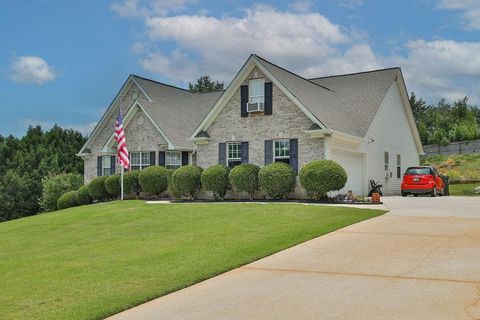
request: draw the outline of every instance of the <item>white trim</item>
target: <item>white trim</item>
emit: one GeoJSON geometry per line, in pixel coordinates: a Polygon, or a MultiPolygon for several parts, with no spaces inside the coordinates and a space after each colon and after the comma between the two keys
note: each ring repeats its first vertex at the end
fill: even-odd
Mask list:
{"type": "Polygon", "coordinates": [[[279,159],[290,159],[290,154],[291,148],[290,143],[290,139],[286,138],[281,138],[277,139],[273,139],[272,142],[272,148],[273,146],[272,155],[272,159],[273,163],[277,162],[274,160],[279,159]],[[276,156],[275,153],[276,145],[275,147],[276,142],[288,142],[289,149],[288,150],[288,156],[276,156]]]}
{"type": "Polygon", "coordinates": [[[229,160],[236,161],[242,161],[242,151],[243,153],[242,146],[242,142],[240,141],[229,141],[231,142],[226,142],[226,163],[228,167],[229,165],[229,160]],[[230,158],[229,155],[229,146],[234,144],[239,145],[240,147],[240,157],[236,158],[230,158]]]}
{"type": "Polygon", "coordinates": [[[134,83],[143,93],[143,90],[134,79],[132,75],[129,76],[122,86],[120,90],[115,97],[105,112],[102,117],[93,130],[85,144],[82,147],[78,153],[79,157],[84,151],[84,150],[91,147],[91,145],[95,140],[100,132],[105,126],[107,121],[111,116],[119,102],[120,102],[128,91],[134,83]]]}
{"type": "Polygon", "coordinates": [[[324,128],[328,128],[323,123],[288,90],[285,86],[270,73],[254,55],[251,55],[234,79],[229,85],[225,91],[209,112],[193,132],[190,139],[195,139],[195,137],[201,130],[206,131],[207,129],[216,118],[244,81],[255,67],[258,67],[261,72],[292,101],[296,105],[300,108],[311,121],[324,128]]]}
{"type": "Polygon", "coordinates": [[[132,81],[139,87],[141,91],[149,101],[150,102],[154,103],[153,102],[153,101],[147,94],[144,90],[138,83],[132,75],[132,81]]]}
{"type": "Polygon", "coordinates": [[[311,138],[322,137],[329,137],[333,134],[331,130],[320,129],[317,129],[313,130],[304,130],[305,133],[310,135],[311,138]]]}
{"type": "Polygon", "coordinates": [[[331,130],[333,137],[338,139],[346,141],[352,143],[360,144],[365,142],[365,138],[360,137],[349,134],[339,131],[335,130],[331,130]]]}

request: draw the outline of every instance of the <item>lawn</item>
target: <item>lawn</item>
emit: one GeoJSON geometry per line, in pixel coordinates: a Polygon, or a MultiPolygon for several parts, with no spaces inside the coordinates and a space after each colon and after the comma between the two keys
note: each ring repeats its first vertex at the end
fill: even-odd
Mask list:
{"type": "Polygon", "coordinates": [[[449,186],[450,194],[450,195],[459,196],[480,196],[480,194],[475,194],[474,189],[480,185],[480,183],[476,183],[478,184],[453,184],[449,186]]]}
{"type": "Polygon", "coordinates": [[[0,223],[0,318],[15,319],[99,319],[269,255],[283,249],[354,223],[383,214],[383,211],[339,207],[311,206],[296,204],[190,204],[150,205],[140,201],[125,201],[86,206],[0,223]]]}

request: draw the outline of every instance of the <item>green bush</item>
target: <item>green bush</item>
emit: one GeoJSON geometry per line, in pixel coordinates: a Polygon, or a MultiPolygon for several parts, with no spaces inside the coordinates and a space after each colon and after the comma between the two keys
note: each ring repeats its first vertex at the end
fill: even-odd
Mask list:
{"type": "Polygon", "coordinates": [[[229,168],[224,165],[219,164],[210,167],[202,172],[201,179],[202,185],[205,190],[212,191],[215,199],[224,199],[226,193],[230,185],[229,182],[229,168]]]}
{"type": "Polygon", "coordinates": [[[57,204],[58,209],[64,209],[77,206],[78,205],[77,198],[77,191],[70,191],[64,194],[58,199],[57,204]]]}
{"type": "Polygon", "coordinates": [[[150,166],[140,172],[139,177],[139,181],[142,191],[155,195],[159,195],[167,190],[168,184],[168,171],[166,168],[158,166],[150,166]]]}
{"type": "Polygon", "coordinates": [[[291,167],[287,164],[280,162],[276,162],[263,167],[259,172],[259,182],[262,190],[270,197],[274,199],[281,199],[294,190],[296,179],[295,173],[291,167]]]}
{"type": "Polygon", "coordinates": [[[130,170],[124,174],[124,194],[127,195],[136,195],[137,199],[139,197],[141,192],[142,192],[142,189],[139,182],[139,177],[140,171],[136,170],[130,170]]]}
{"type": "Polygon", "coordinates": [[[109,195],[115,198],[119,198],[121,194],[121,178],[120,174],[117,174],[109,176],[105,179],[105,188],[109,195]]]}
{"type": "Polygon", "coordinates": [[[241,164],[236,166],[230,171],[229,178],[230,183],[235,191],[242,192],[246,192],[249,194],[249,198],[252,200],[255,192],[259,189],[259,185],[258,174],[260,170],[259,166],[252,164],[241,164]]]}
{"type": "Polygon", "coordinates": [[[300,182],[303,188],[306,190],[310,197],[315,197],[318,201],[325,193],[342,189],[345,185],[347,180],[347,174],[343,167],[336,162],[331,160],[316,160],[310,162],[303,167],[300,172],[300,182]]]}
{"type": "Polygon", "coordinates": [[[76,194],[77,200],[78,205],[86,205],[90,204],[92,200],[89,194],[88,186],[84,185],[78,189],[76,194]]]}
{"type": "Polygon", "coordinates": [[[103,176],[101,176],[93,179],[92,180],[88,186],[88,188],[89,194],[92,200],[101,201],[108,199],[109,195],[105,188],[105,181],[107,177],[103,176]]]}
{"type": "Polygon", "coordinates": [[[187,197],[193,199],[197,199],[202,186],[201,180],[202,170],[200,167],[192,165],[187,165],[175,170],[172,176],[172,188],[173,196],[178,199],[183,197],[187,197]]]}
{"type": "Polygon", "coordinates": [[[57,202],[60,197],[64,194],[69,191],[77,190],[81,186],[83,185],[83,180],[82,176],[78,174],[66,174],[52,175],[47,177],[43,179],[42,183],[43,187],[43,191],[42,196],[40,200],[40,204],[43,210],[48,211],[53,211],[57,209],[57,202]]]}

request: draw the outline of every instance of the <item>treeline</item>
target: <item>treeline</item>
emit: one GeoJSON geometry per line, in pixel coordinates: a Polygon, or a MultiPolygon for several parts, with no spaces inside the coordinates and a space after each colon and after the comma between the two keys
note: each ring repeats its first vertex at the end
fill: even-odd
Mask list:
{"type": "Polygon", "coordinates": [[[72,173],[83,174],[83,160],[75,156],[87,139],[80,132],[55,126],[47,132],[43,131],[39,125],[28,129],[24,137],[20,139],[13,136],[4,137],[0,135],[0,221],[3,221],[36,214],[42,211],[40,201],[42,194],[42,181],[50,176],[62,173],[72,173]]]}
{"type": "Polygon", "coordinates": [[[445,99],[441,99],[436,105],[430,105],[426,103],[424,99],[418,98],[413,92],[410,97],[410,102],[416,123],[418,128],[422,143],[423,145],[432,144],[446,145],[451,142],[480,139],[480,109],[476,106],[470,105],[467,98],[460,99],[449,104],[445,99]]]}

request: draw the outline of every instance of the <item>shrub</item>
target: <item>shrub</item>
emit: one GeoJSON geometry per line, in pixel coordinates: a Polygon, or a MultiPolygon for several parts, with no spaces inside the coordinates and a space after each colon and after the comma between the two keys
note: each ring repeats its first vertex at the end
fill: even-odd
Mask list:
{"type": "Polygon", "coordinates": [[[252,201],[254,193],[258,190],[259,186],[258,175],[260,168],[259,166],[252,164],[241,164],[234,167],[230,172],[229,176],[229,180],[234,189],[239,192],[247,192],[249,195],[249,197],[252,201]]]}
{"type": "Polygon", "coordinates": [[[136,170],[130,170],[124,174],[124,192],[126,195],[130,195],[134,194],[137,198],[139,197],[141,192],[142,192],[142,189],[139,182],[139,177],[140,171],[136,170]]]}
{"type": "Polygon", "coordinates": [[[192,165],[187,165],[175,170],[172,176],[172,192],[174,197],[178,199],[183,197],[187,197],[193,199],[197,199],[202,186],[201,180],[202,170],[200,167],[192,165]]]}
{"type": "Polygon", "coordinates": [[[88,188],[89,194],[92,200],[102,201],[108,199],[109,195],[105,188],[105,181],[107,177],[103,176],[101,176],[93,179],[88,186],[88,188]]]}
{"type": "Polygon", "coordinates": [[[229,187],[229,168],[224,165],[219,164],[210,167],[202,172],[201,179],[202,184],[203,188],[209,191],[212,191],[215,199],[224,199],[226,193],[229,187]]]}
{"type": "Polygon", "coordinates": [[[114,175],[108,176],[105,180],[105,188],[108,194],[113,197],[115,198],[119,198],[121,194],[121,178],[120,174],[116,174],[114,175]]]}
{"type": "Polygon", "coordinates": [[[276,199],[281,199],[294,190],[296,179],[295,173],[293,169],[287,164],[281,162],[277,162],[268,165],[262,168],[259,172],[259,182],[262,189],[269,197],[276,199]]]}
{"type": "Polygon", "coordinates": [[[331,160],[316,160],[310,162],[303,167],[300,172],[300,182],[303,188],[306,190],[310,197],[314,197],[318,200],[327,192],[339,190],[345,186],[347,179],[347,174],[341,165],[331,160]]]}
{"type": "Polygon", "coordinates": [[[70,191],[64,194],[58,199],[57,204],[58,209],[64,209],[77,206],[78,205],[77,198],[77,191],[70,191]]]}
{"type": "Polygon", "coordinates": [[[84,185],[77,190],[76,196],[78,205],[87,205],[91,203],[91,198],[89,194],[88,186],[84,185]]]}
{"type": "Polygon", "coordinates": [[[78,174],[66,174],[52,175],[47,177],[43,179],[42,183],[43,187],[43,191],[42,196],[40,200],[40,204],[42,208],[46,211],[53,211],[57,209],[57,202],[60,197],[64,194],[69,191],[77,190],[81,186],[83,185],[83,180],[82,176],[78,174]]]}
{"type": "Polygon", "coordinates": [[[168,172],[166,168],[158,166],[150,166],[140,172],[139,177],[139,182],[141,187],[143,191],[155,195],[159,195],[167,190],[168,184],[168,172]]]}

